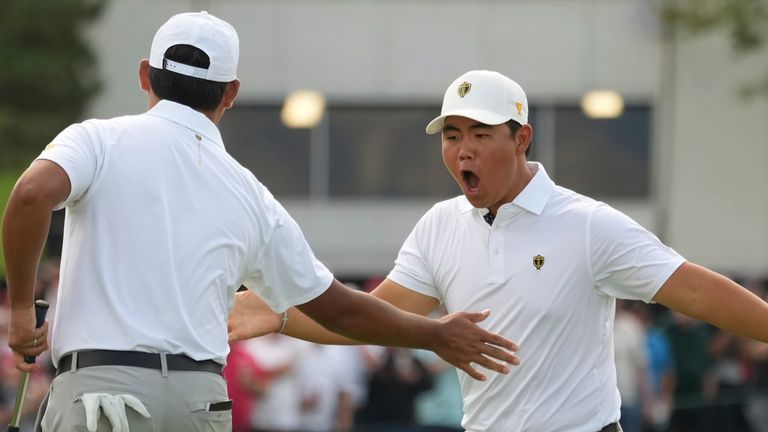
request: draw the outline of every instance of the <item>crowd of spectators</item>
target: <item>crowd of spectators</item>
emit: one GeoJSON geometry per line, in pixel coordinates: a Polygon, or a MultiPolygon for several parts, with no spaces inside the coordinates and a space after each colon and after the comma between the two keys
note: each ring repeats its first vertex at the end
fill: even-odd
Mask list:
{"type": "MultiPolygon", "coordinates": [[[[233,432],[461,432],[461,399],[455,370],[430,352],[370,346],[323,346],[275,334],[232,344],[225,373],[233,403],[233,432]]],[[[618,385],[622,400],[622,426],[626,432],[768,432],[768,345],[738,337],[656,305],[619,301],[617,305],[615,347],[618,385]]],[[[7,342],[8,307],[3,283],[0,279],[3,300],[0,306],[0,422],[8,422],[18,388],[19,374],[13,366],[7,342]]],[[[47,354],[37,360],[43,366],[30,377],[22,429],[30,429],[38,406],[49,386],[54,370],[47,354]]],[[[58,260],[47,260],[41,267],[36,297],[46,299],[52,305],[48,320],[55,318],[55,300],[58,283],[58,260]]],[[[768,294],[768,280],[740,281],[762,298],[768,294]]],[[[380,279],[372,278],[361,286],[366,290],[380,279]]]]}

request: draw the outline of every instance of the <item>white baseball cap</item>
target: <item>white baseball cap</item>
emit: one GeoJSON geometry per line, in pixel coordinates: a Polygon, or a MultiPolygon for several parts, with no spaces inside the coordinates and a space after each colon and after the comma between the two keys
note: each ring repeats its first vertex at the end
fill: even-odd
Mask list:
{"type": "Polygon", "coordinates": [[[469,118],[488,125],[496,125],[504,123],[510,120],[514,120],[521,124],[528,124],[528,105],[526,96],[521,86],[509,78],[497,72],[484,70],[468,71],[451,83],[445,93],[442,106],[441,115],[430,122],[426,128],[426,134],[436,134],[442,131],[446,116],[460,116],[469,118]]]}
{"type": "Polygon", "coordinates": [[[153,39],[150,52],[149,65],[155,68],[167,70],[184,75],[216,82],[229,82],[237,79],[237,68],[239,53],[239,41],[237,33],[230,24],[204,11],[197,13],[183,13],[175,15],[159,28],[153,39]],[[209,57],[210,65],[207,69],[184,64],[164,58],[166,50],[175,45],[191,45],[205,52],[209,57]]]}

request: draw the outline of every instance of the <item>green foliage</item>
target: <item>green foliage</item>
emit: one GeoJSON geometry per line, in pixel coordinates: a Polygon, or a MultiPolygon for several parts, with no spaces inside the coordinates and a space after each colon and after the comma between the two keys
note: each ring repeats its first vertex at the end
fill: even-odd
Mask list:
{"type": "MultiPolygon", "coordinates": [[[[95,56],[84,37],[83,29],[103,10],[106,0],[65,0],[45,1],[23,0],[0,0],[0,81],[0,210],[4,211],[9,195],[19,176],[37,154],[66,126],[81,119],[87,104],[100,88],[95,56]]],[[[0,278],[5,274],[3,253],[0,245],[0,278]]]]}
{"type": "Polygon", "coordinates": [[[100,87],[94,54],[83,36],[83,27],[101,13],[105,0],[58,0],[54,1],[0,0],[0,58],[2,62],[0,69],[0,156],[0,170],[15,169],[26,166],[58,132],[70,124],[80,119],[89,100],[96,94],[100,87]]]}
{"type": "MultiPolygon", "coordinates": [[[[4,214],[4,212],[10,193],[18,178],[21,174],[22,170],[7,170],[5,171],[0,171],[0,214],[4,214]]],[[[0,278],[3,278],[5,274],[5,262],[2,247],[0,247],[0,278]]]]}
{"type": "MultiPolygon", "coordinates": [[[[662,14],[666,21],[676,27],[692,33],[697,34],[715,29],[724,29],[729,35],[732,47],[736,53],[744,55],[764,51],[765,43],[768,38],[768,0],[667,0],[663,9],[662,14]]],[[[762,77],[758,77],[752,82],[746,83],[741,90],[742,96],[768,96],[768,70],[762,77]]]]}
{"type": "Polygon", "coordinates": [[[768,0],[677,0],[663,9],[664,16],[668,21],[694,33],[698,33],[716,28],[725,28],[729,33],[733,48],[738,52],[746,53],[760,48],[764,43],[768,34],[766,27],[768,23],[768,0]]]}

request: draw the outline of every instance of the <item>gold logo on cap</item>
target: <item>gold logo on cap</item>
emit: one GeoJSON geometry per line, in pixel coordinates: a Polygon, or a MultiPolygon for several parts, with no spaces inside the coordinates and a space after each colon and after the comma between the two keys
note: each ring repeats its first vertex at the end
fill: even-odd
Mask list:
{"type": "Polygon", "coordinates": [[[472,86],[471,83],[469,83],[465,81],[458,88],[458,93],[461,98],[462,98],[467,94],[468,94],[472,86]]]}
{"type": "Polygon", "coordinates": [[[522,115],[523,104],[519,102],[516,102],[515,104],[517,111],[519,115],[522,115]]]}
{"type": "Polygon", "coordinates": [[[538,255],[533,258],[533,265],[537,268],[535,269],[540,270],[543,265],[544,265],[545,259],[543,256],[539,255],[538,255]]]}

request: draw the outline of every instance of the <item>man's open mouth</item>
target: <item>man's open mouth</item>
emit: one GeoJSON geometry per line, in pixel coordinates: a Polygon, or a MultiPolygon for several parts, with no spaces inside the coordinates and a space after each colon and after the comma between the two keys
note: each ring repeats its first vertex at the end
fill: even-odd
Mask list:
{"type": "Polygon", "coordinates": [[[466,170],[462,170],[461,173],[464,182],[468,190],[475,191],[479,187],[480,179],[474,172],[466,170]]]}

